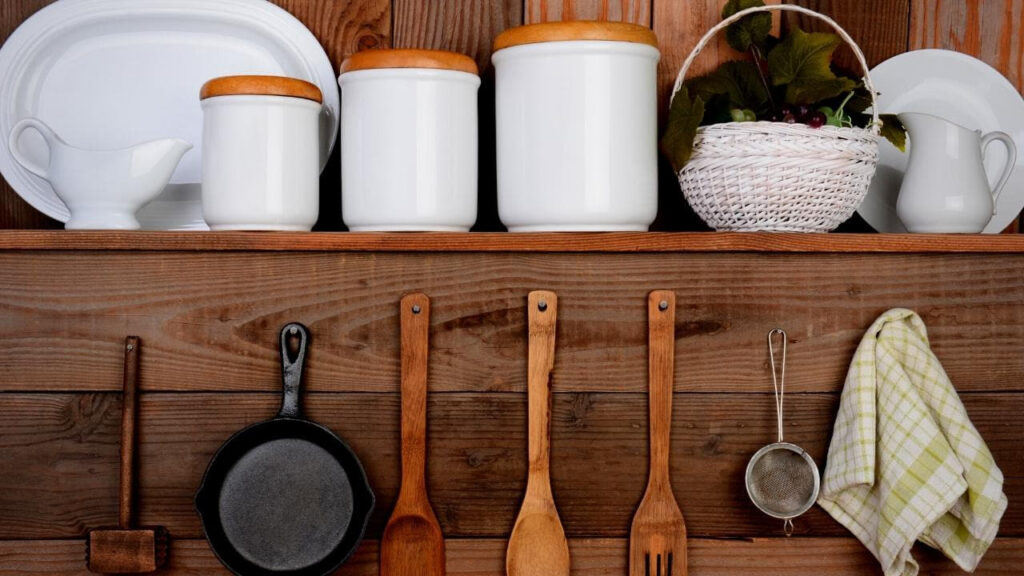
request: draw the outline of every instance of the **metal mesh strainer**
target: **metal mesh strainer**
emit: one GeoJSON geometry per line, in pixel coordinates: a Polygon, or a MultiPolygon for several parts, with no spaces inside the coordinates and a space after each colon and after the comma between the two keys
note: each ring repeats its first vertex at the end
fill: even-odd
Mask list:
{"type": "Polygon", "coordinates": [[[783,330],[776,328],[769,332],[768,340],[777,413],[778,441],[763,447],[754,454],[746,469],[746,488],[751,501],[764,513],[775,518],[783,519],[786,536],[793,533],[792,519],[806,512],[816,501],[820,486],[819,472],[811,456],[798,446],[784,441],[783,432],[783,406],[787,335],[783,330]],[[782,352],[781,371],[777,378],[773,339],[776,334],[782,336],[782,352]]]}

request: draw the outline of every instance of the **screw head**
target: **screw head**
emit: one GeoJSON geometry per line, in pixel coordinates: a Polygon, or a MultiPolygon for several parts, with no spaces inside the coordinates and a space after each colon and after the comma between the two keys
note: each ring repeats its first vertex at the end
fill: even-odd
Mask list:
{"type": "Polygon", "coordinates": [[[548,303],[544,300],[540,300],[538,303],[538,309],[543,312],[544,310],[545,312],[548,307],[548,303]]]}
{"type": "Polygon", "coordinates": [[[663,311],[667,310],[669,306],[668,302],[664,300],[661,300],[659,304],[659,308],[662,312],[663,311]]]}
{"type": "Polygon", "coordinates": [[[412,310],[413,313],[416,314],[420,314],[421,312],[421,307],[418,305],[413,305],[412,310]]]}

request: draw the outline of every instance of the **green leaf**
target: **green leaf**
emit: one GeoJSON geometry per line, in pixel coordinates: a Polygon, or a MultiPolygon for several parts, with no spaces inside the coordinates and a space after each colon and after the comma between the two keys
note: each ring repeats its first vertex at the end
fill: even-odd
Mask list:
{"type": "Polygon", "coordinates": [[[906,129],[895,114],[883,114],[879,116],[882,122],[881,135],[902,152],[906,152],[906,129]]]}
{"type": "Polygon", "coordinates": [[[772,81],[774,86],[785,86],[785,102],[792,104],[811,104],[834,97],[852,90],[857,86],[857,82],[849,78],[835,76],[830,66],[833,53],[841,42],[839,36],[829,33],[807,33],[795,27],[788,36],[769,52],[767,60],[772,81]]]}
{"type": "Polygon", "coordinates": [[[871,107],[873,103],[869,91],[861,83],[855,91],[854,96],[851,98],[846,106],[846,111],[851,114],[862,113],[871,107]]]}
{"type": "Polygon", "coordinates": [[[704,115],[704,103],[700,96],[696,96],[691,100],[688,90],[685,86],[676,94],[671,106],[666,130],[660,142],[662,151],[670,160],[676,172],[680,171],[689,160],[692,154],[695,137],[704,115]]]}
{"type": "MultiPolygon", "coordinates": [[[[772,28],[771,14],[766,13],[751,14],[726,28],[726,37],[729,45],[736,50],[744,52],[750,49],[751,45],[762,46],[770,35],[772,28]]],[[[745,9],[758,6],[764,6],[764,2],[760,0],[729,0],[725,5],[722,12],[723,19],[745,9]]]]}
{"type": "Polygon", "coordinates": [[[786,103],[809,105],[849,91],[855,84],[852,80],[845,78],[836,78],[831,80],[803,81],[792,82],[787,88],[785,99],[786,103]]]}
{"type": "Polygon", "coordinates": [[[695,97],[699,97],[706,103],[711,101],[714,96],[726,96],[730,108],[750,109],[763,115],[770,109],[770,99],[759,75],[755,64],[749,61],[730,61],[722,64],[715,71],[687,82],[687,86],[695,97]]]}

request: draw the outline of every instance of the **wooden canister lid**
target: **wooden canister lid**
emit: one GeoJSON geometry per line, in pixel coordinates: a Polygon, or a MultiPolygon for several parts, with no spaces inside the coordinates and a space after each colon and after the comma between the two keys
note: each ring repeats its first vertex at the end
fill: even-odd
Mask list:
{"type": "Polygon", "coordinates": [[[655,33],[647,27],[632,23],[599,21],[561,21],[533,24],[509,29],[499,34],[494,43],[494,51],[520,45],[540,43],[570,41],[613,41],[645,44],[658,48],[658,42],[655,33]]]}
{"type": "Polygon", "coordinates": [[[341,65],[340,74],[359,70],[382,69],[415,68],[438,69],[459,71],[479,75],[478,68],[474,60],[463,54],[448,51],[419,49],[377,49],[357,52],[345,60],[341,65]]]}
{"type": "Polygon", "coordinates": [[[310,100],[322,104],[323,99],[321,90],[316,85],[306,81],[294,78],[271,76],[246,75],[242,76],[229,76],[212,79],[202,86],[199,99],[203,100],[214,97],[240,95],[259,95],[292,97],[310,100]]]}

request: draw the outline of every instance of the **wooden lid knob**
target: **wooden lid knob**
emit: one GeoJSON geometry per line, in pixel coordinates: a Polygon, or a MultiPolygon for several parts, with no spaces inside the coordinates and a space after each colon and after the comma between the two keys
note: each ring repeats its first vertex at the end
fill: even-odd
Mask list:
{"type": "Polygon", "coordinates": [[[589,21],[560,21],[532,24],[509,29],[499,34],[494,43],[494,51],[520,45],[551,42],[572,41],[613,41],[645,44],[658,48],[658,39],[651,29],[641,25],[623,22],[589,21]]]}
{"type": "Polygon", "coordinates": [[[321,90],[314,84],[300,79],[284,77],[251,75],[221,77],[213,79],[204,84],[200,92],[200,100],[216,97],[238,95],[259,95],[292,97],[310,100],[321,104],[323,99],[321,90]]]}
{"type": "Polygon", "coordinates": [[[343,62],[340,70],[341,74],[360,70],[410,68],[419,68],[461,71],[475,75],[479,75],[478,68],[474,60],[463,54],[448,51],[419,49],[382,49],[362,51],[352,55],[343,62]]]}

